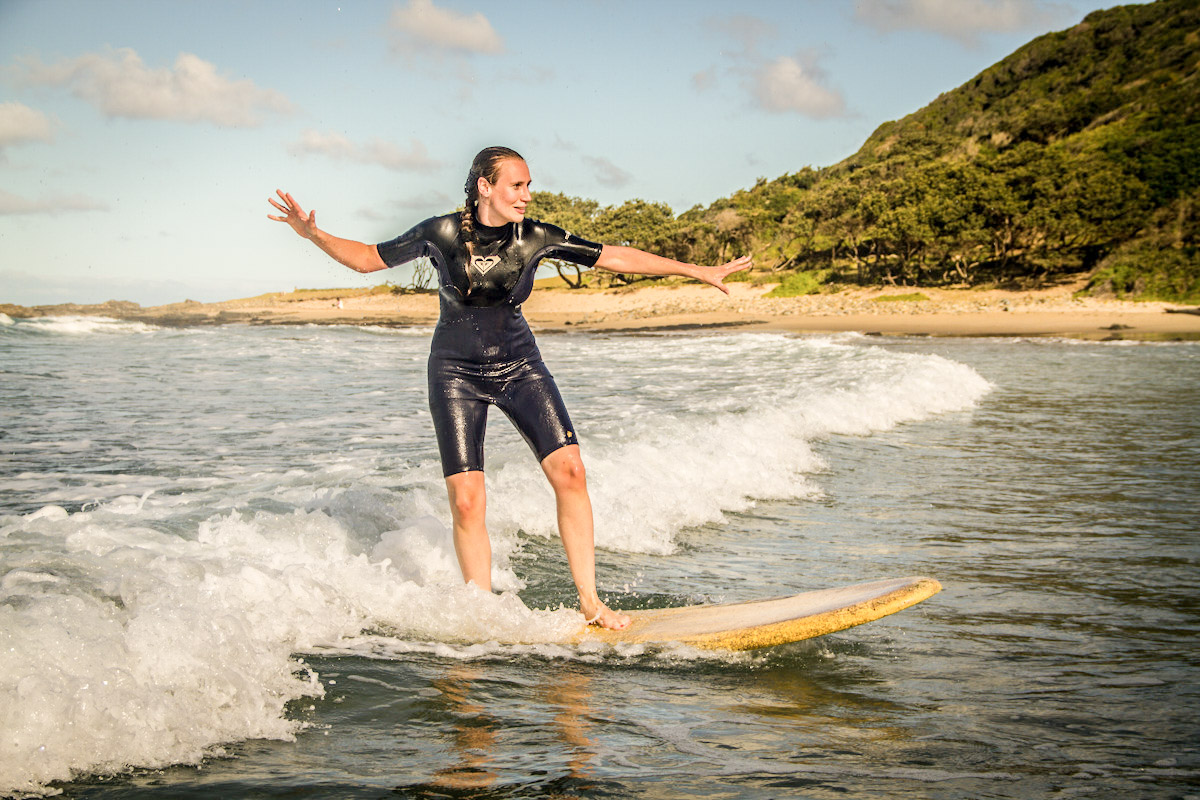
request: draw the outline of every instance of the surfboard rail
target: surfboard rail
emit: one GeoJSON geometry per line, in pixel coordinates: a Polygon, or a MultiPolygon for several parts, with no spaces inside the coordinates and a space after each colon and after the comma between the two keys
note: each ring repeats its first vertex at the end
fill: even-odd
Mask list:
{"type": "Polygon", "coordinates": [[[791,596],[731,603],[629,611],[634,621],[623,631],[612,631],[589,627],[580,632],[576,641],[602,641],[612,643],[657,643],[676,642],[707,649],[728,650],[750,650],[774,646],[829,634],[888,616],[924,600],[941,590],[941,583],[925,576],[911,576],[806,592],[791,596]]]}

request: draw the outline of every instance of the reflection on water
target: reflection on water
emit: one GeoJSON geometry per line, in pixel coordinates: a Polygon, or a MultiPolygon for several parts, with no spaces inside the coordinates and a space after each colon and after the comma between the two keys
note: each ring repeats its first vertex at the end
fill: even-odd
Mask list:
{"type": "Polygon", "coordinates": [[[480,669],[470,664],[452,664],[444,676],[431,681],[431,687],[441,695],[435,699],[443,706],[442,712],[450,722],[453,741],[452,764],[434,771],[433,787],[453,789],[477,789],[493,785],[499,774],[488,768],[496,742],[496,729],[499,722],[485,707],[470,697],[472,682],[480,678],[480,669]]]}
{"type": "MultiPolygon", "coordinates": [[[[422,797],[453,796],[504,797],[515,788],[527,790],[534,786],[559,799],[593,796],[598,786],[591,778],[596,745],[588,735],[594,713],[589,705],[592,676],[572,666],[553,665],[523,682],[522,691],[515,697],[489,665],[455,661],[428,665],[435,675],[430,679],[422,714],[430,722],[438,720],[448,746],[429,754],[429,764],[441,763],[427,778],[399,785],[398,791],[422,797]]],[[[398,736],[407,740],[407,731],[397,730],[398,736]]]]}
{"type": "MultiPolygon", "coordinates": [[[[441,705],[440,712],[449,724],[452,743],[450,764],[435,771],[429,784],[404,787],[414,791],[432,789],[456,791],[485,789],[494,785],[500,777],[497,760],[504,761],[498,738],[512,736],[515,731],[505,728],[505,721],[489,712],[487,692],[482,683],[487,680],[487,671],[477,664],[450,662],[444,675],[431,680],[431,688],[441,694],[430,698],[432,704],[441,705]]],[[[571,669],[555,669],[530,687],[534,696],[551,716],[544,732],[551,734],[551,741],[539,743],[544,748],[559,744],[565,759],[564,777],[567,783],[574,783],[588,777],[593,745],[587,734],[591,711],[587,705],[590,677],[571,669]]],[[[555,793],[555,797],[567,798],[573,795],[555,793]]]]}

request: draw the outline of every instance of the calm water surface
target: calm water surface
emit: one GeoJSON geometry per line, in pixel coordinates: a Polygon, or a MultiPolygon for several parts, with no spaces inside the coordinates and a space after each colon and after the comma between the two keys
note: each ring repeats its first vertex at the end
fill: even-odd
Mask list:
{"type": "Polygon", "coordinates": [[[0,328],[4,495],[0,509],[0,790],[61,791],[64,797],[895,798],[1200,797],[1200,689],[1197,682],[1200,345],[757,335],[543,335],[542,348],[581,430],[597,512],[601,583],[611,601],[629,608],[746,599],[886,577],[925,573],[942,580],[944,592],[885,621],[755,654],[711,655],[684,648],[571,646],[561,643],[574,624],[571,589],[544,486],[522,442],[497,415],[489,428],[489,513],[503,598],[479,598],[457,584],[422,380],[426,333],[345,328],[162,330],[95,321],[65,320],[0,328]]]}

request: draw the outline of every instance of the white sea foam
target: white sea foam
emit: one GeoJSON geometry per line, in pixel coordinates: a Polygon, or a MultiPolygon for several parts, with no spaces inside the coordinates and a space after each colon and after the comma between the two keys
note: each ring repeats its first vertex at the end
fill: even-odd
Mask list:
{"type": "MultiPolygon", "coordinates": [[[[812,476],[827,466],[812,444],[830,435],[865,435],[942,413],[970,409],[991,386],[970,367],[935,356],[906,354],[842,344],[827,339],[809,340],[770,336],[746,342],[744,337],[715,337],[715,342],[691,342],[684,346],[711,350],[684,402],[659,405],[610,395],[610,421],[595,435],[585,426],[581,433],[596,518],[598,546],[616,550],[666,554],[675,550],[679,533],[688,527],[724,521],[726,512],[744,510],[756,500],[812,497],[821,493],[812,476]],[[746,379],[756,371],[770,379],[751,383],[746,379]],[[723,359],[710,353],[713,347],[729,348],[723,359]]],[[[552,494],[519,444],[495,460],[501,462],[489,473],[492,528],[552,536],[556,529],[552,494]]],[[[655,342],[657,362],[677,366],[688,354],[664,354],[665,342],[655,342]]]]}
{"type": "Polygon", "coordinates": [[[453,552],[426,529],[425,548],[402,547],[386,536],[377,551],[404,561],[397,564],[360,553],[342,527],[325,513],[297,511],[291,514],[229,513],[202,522],[194,540],[160,533],[129,519],[154,498],[124,497],[94,510],[72,513],[52,506],[20,518],[6,518],[0,530],[6,573],[0,583],[0,777],[0,792],[33,791],[82,771],[106,773],[137,765],[150,767],[195,762],[223,742],[252,738],[290,738],[298,727],[284,715],[289,700],[323,694],[320,682],[293,656],[377,629],[408,640],[447,643],[481,641],[561,641],[581,624],[581,615],[571,610],[533,611],[512,594],[490,595],[462,585],[447,564],[453,552]]]}
{"type": "Polygon", "coordinates": [[[58,335],[125,334],[149,333],[158,330],[157,326],[135,321],[120,320],[112,318],[73,315],[51,316],[24,319],[13,326],[22,332],[58,335]]]}
{"type": "MultiPolygon", "coordinates": [[[[10,479],[25,512],[0,519],[0,792],[37,791],[73,775],[196,761],[227,742],[257,737],[288,738],[298,729],[286,712],[289,701],[324,691],[296,654],[347,650],[396,657],[408,650],[471,658],[517,652],[600,660],[641,654],[563,645],[582,620],[574,610],[530,610],[513,593],[488,595],[460,584],[443,487],[419,384],[426,341],[417,337],[316,330],[299,343],[278,332],[234,329],[222,333],[154,331],[135,322],[61,321],[36,323],[57,333],[144,333],[161,357],[144,356],[115,379],[105,361],[132,349],[100,337],[45,358],[37,387],[57,385],[76,402],[55,404],[49,429],[36,416],[14,418],[7,446],[23,460],[10,479]],[[271,388],[232,407],[228,398],[257,385],[271,388]],[[311,387],[351,384],[354,394],[338,397],[311,387]],[[259,409],[272,401],[285,412],[259,409]]],[[[548,337],[542,348],[561,382],[584,445],[601,547],[628,552],[670,553],[687,527],[715,522],[759,499],[805,497],[819,493],[819,441],[833,434],[864,435],[943,412],[969,409],[989,388],[970,368],[938,357],[900,353],[843,339],[697,335],[677,337],[548,337]]],[[[493,583],[500,591],[523,587],[512,561],[530,534],[554,534],[554,500],[523,442],[497,418],[489,432],[489,516],[494,556],[493,583]]]]}
{"type": "Polygon", "coordinates": [[[322,655],[350,655],[381,660],[401,660],[414,654],[430,654],[445,658],[466,661],[510,661],[514,658],[533,658],[548,661],[573,661],[585,663],[618,663],[647,665],[659,668],[685,664],[693,666],[698,662],[718,662],[722,664],[753,666],[765,662],[770,656],[761,651],[727,651],[703,649],[679,643],[658,644],[587,641],[576,644],[565,644],[561,642],[503,643],[495,641],[468,643],[404,640],[379,635],[365,635],[342,640],[336,648],[327,648],[320,651],[322,655]]]}
{"type": "Polygon", "coordinates": [[[349,328],[366,333],[401,337],[418,338],[426,342],[429,337],[429,328],[425,326],[394,326],[372,325],[348,325],[346,326],[332,326],[349,328]]]}

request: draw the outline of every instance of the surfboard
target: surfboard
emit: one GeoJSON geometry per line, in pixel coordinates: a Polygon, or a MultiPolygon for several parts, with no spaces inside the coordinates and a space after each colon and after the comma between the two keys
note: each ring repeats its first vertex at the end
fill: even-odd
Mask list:
{"type": "Polygon", "coordinates": [[[626,611],[634,619],[626,629],[614,631],[591,627],[585,628],[578,636],[579,641],[598,641],[610,643],[681,643],[707,649],[724,650],[751,650],[799,641],[835,632],[885,617],[924,600],[941,590],[940,582],[929,577],[911,576],[806,592],[791,596],[744,602],[626,611]]]}

